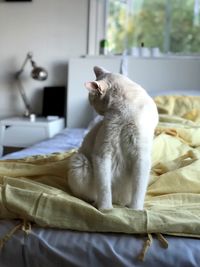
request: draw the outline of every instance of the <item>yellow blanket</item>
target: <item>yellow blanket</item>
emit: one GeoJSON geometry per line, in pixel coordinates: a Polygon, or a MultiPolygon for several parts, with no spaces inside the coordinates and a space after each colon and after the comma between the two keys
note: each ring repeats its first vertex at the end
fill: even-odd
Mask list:
{"type": "Polygon", "coordinates": [[[47,226],[84,231],[115,232],[134,233],[164,233],[189,236],[200,236],[200,128],[199,124],[200,120],[200,116],[198,117],[200,105],[200,98],[194,98],[193,108],[187,107],[188,103],[188,97],[182,97],[182,105],[179,98],[179,104],[176,103],[176,97],[162,97],[154,99],[162,112],[163,110],[165,114],[160,116],[160,122],[156,130],[156,134],[153,147],[152,158],[152,171],[145,202],[145,211],[136,211],[126,208],[115,207],[114,209],[101,212],[89,204],[72,196],[67,186],[67,173],[68,159],[74,151],[58,154],[52,154],[48,156],[42,156],[32,157],[20,160],[12,160],[0,161],[0,218],[20,218],[35,222],[41,226],[47,226]],[[175,108],[176,104],[179,105],[178,112],[175,108]],[[169,108],[173,104],[173,110],[169,108]],[[165,105],[167,100],[169,106],[165,105]],[[184,107],[184,112],[180,109],[184,107]]]}

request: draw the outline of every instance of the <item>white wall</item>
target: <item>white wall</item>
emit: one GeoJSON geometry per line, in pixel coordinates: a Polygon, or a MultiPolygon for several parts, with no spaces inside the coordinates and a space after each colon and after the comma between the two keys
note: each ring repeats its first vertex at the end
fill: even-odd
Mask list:
{"type": "Polygon", "coordinates": [[[0,118],[9,116],[22,114],[24,110],[24,106],[14,82],[14,74],[21,66],[28,51],[32,51],[34,55],[34,60],[40,65],[46,68],[49,73],[48,81],[42,82],[33,81],[29,76],[31,69],[29,63],[26,67],[26,70],[23,75],[23,79],[27,95],[31,101],[34,111],[38,113],[41,112],[42,94],[42,89],[44,86],[65,85],[67,80],[67,62],[69,57],[74,56],[78,56],[86,54],[87,46],[87,27],[88,5],[88,0],[32,0],[32,2],[18,2],[8,3],[0,1],[0,118]]]}

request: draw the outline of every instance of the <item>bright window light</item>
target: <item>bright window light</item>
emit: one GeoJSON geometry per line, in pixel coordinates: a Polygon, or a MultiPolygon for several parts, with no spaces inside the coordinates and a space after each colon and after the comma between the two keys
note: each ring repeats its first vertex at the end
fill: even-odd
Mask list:
{"type": "Polygon", "coordinates": [[[107,26],[106,37],[109,43],[109,48],[112,53],[121,53],[126,49],[130,50],[142,46],[152,49],[154,48],[161,53],[166,54],[174,53],[179,54],[200,54],[200,0],[109,0],[107,3],[107,26]]]}

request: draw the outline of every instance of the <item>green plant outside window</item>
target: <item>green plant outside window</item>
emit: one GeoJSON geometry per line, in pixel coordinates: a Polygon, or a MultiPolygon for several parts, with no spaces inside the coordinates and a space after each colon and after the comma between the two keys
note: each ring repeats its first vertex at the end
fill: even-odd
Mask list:
{"type": "Polygon", "coordinates": [[[109,49],[114,53],[122,53],[125,49],[129,49],[132,47],[140,47],[142,42],[148,48],[157,47],[163,53],[192,54],[190,53],[200,54],[200,0],[108,0],[107,33],[107,39],[109,43],[109,49]]]}

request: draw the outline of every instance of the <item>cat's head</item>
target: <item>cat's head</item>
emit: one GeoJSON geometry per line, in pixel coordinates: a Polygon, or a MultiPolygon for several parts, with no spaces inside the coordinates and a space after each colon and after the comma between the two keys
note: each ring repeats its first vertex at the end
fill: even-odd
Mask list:
{"type": "Polygon", "coordinates": [[[85,86],[89,91],[89,99],[90,103],[94,108],[99,115],[104,115],[104,114],[112,104],[114,99],[118,96],[119,96],[119,92],[121,87],[123,87],[119,85],[122,84],[124,79],[126,79],[126,78],[119,74],[114,74],[100,67],[95,66],[94,68],[94,72],[96,77],[96,81],[87,82],[86,81],[85,86]]]}

